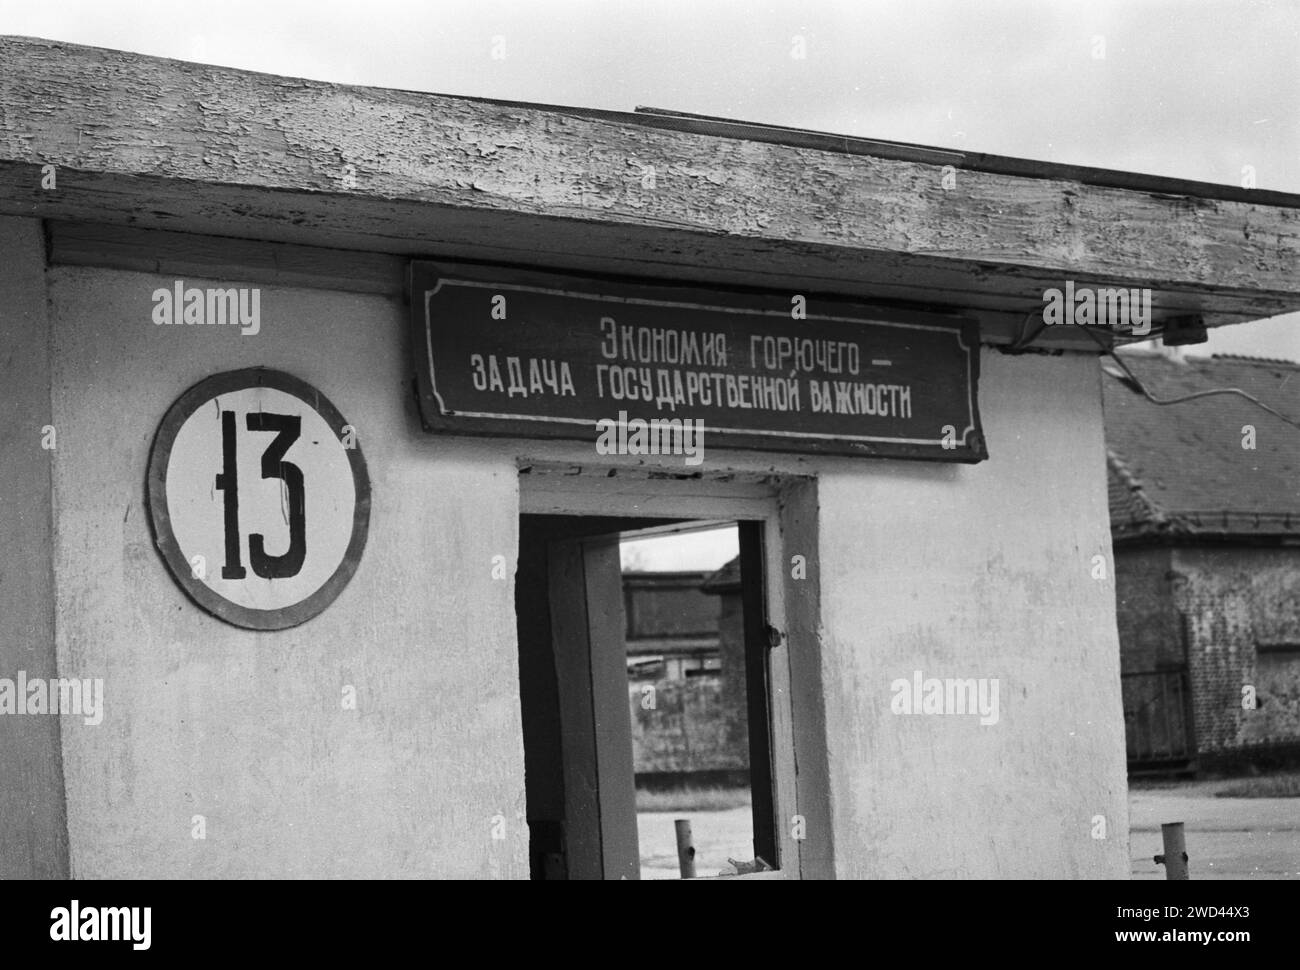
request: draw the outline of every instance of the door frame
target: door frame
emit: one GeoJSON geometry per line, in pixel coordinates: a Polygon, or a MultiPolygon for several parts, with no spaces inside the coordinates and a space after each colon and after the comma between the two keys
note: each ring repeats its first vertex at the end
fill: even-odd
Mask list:
{"type": "Polygon", "coordinates": [[[732,473],[680,476],[618,467],[527,464],[520,467],[519,513],[637,518],[755,521],[762,524],[767,622],[773,629],[767,669],[773,806],[779,870],[724,878],[833,878],[833,853],[820,646],[819,585],[817,577],[817,503],[815,478],[732,473]]]}
{"type": "Polygon", "coordinates": [[[553,657],[556,668],[561,733],[567,849],[566,859],[569,879],[638,879],[640,870],[631,731],[628,707],[621,576],[618,537],[606,535],[551,540],[547,550],[553,657]]]}

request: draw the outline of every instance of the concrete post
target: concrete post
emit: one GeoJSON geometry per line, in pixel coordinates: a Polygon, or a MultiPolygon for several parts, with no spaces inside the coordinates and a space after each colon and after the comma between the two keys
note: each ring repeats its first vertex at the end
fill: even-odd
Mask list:
{"type": "Polygon", "coordinates": [[[695,878],[695,850],[692,842],[691,825],[690,821],[685,819],[674,819],[679,864],[682,878],[687,879],[695,878]]]}
{"type": "Polygon", "coordinates": [[[1185,847],[1184,822],[1162,824],[1163,853],[1154,857],[1155,863],[1165,865],[1167,880],[1189,880],[1188,857],[1185,847]]]}

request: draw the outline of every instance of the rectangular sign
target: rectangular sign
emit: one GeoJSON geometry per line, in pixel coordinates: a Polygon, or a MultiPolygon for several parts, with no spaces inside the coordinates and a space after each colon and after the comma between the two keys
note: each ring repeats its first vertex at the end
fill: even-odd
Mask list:
{"type": "Polygon", "coordinates": [[[698,421],[708,446],[974,462],[987,458],[977,407],[978,327],[972,319],[935,314],[869,309],[840,301],[792,293],[753,293],[616,283],[512,270],[413,262],[411,300],[422,418],[427,429],[457,433],[599,439],[601,422],[698,421]]]}

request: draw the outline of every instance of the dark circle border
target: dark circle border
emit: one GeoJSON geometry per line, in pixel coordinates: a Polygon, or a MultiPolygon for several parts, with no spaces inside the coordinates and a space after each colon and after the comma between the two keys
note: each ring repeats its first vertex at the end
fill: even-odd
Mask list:
{"type": "Polygon", "coordinates": [[[314,387],[285,372],[259,367],[226,372],[210,376],[190,387],[170,406],[157,430],[151,447],[147,476],[147,503],[154,541],[174,580],[190,598],[208,613],[235,626],[262,631],[290,629],[311,619],[328,607],[349,583],[361,558],[367,540],[371,500],[370,483],[366,464],[359,445],[346,451],[352,473],[356,497],[351,536],[342,561],[327,581],[309,597],[290,606],[274,610],[259,610],[236,604],[195,579],[174,535],[166,495],[166,472],[177,433],[191,415],[218,395],[250,388],[266,387],[288,393],[314,408],[325,420],[337,438],[341,439],[346,421],[330,401],[314,387]]]}

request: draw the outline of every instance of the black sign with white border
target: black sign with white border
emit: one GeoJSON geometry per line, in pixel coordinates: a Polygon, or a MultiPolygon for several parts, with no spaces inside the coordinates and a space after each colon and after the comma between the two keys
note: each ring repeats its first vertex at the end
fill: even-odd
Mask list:
{"type": "Polygon", "coordinates": [[[695,419],[702,421],[711,446],[978,463],[987,457],[978,411],[978,323],[966,317],[871,307],[821,296],[615,282],[513,269],[415,261],[411,266],[411,309],[422,419],[427,430],[467,434],[596,439],[598,421],[695,419]]]}

